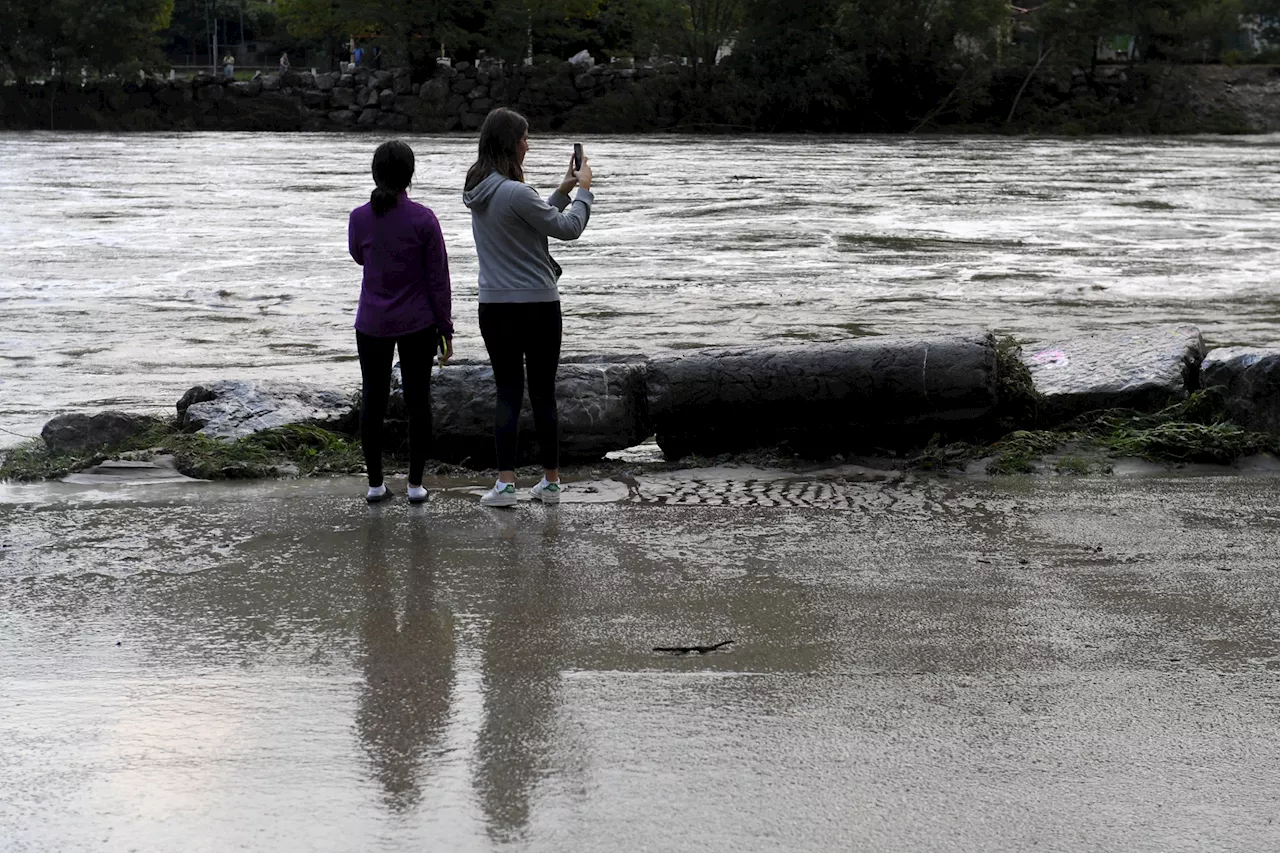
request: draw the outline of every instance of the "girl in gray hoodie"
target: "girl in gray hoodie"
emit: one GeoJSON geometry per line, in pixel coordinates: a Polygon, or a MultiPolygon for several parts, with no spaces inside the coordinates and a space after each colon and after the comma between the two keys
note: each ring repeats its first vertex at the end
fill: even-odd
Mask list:
{"type": "Polygon", "coordinates": [[[555,381],[561,345],[562,324],[557,283],[561,270],[548,251],[548,236],[570,241],[579,238],[589,220],[593,197],[590,191],[592,171],[586,158],[576,172],[572,163],[559,188],[544,201],[535,190],[524,183],[523,162],[528,149],[528,123],[522,115],[500,107],[488,115],[480,131],[478,159],[468,172],[463,200],[472,213],[472,225],[479,263],[479,324],[494,373],[497,390],[495,437],[499,475],[497,483],[480,501],[488,506],[513,506],[517,501],[515,482],[519,419],[526,375],[538,439],[538,453],[546,474],[530,493],[534,499],[550,504],[559,502],[559,432],[555,396],[555,381]],[[577,187],[576,199],[567,194],[577,187]]]}

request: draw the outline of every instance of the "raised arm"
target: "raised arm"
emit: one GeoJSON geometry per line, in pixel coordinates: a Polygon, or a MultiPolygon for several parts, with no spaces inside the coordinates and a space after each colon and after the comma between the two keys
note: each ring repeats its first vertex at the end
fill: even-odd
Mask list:
{"type": "Polygon", "coordinates": [[[557,192],[544,201],[532,187],[525,186],[516,190],[512,198],[513,210],[527,223],[541,234],[563,240],[576,240],[588,224],[593,197],[589,190],[578,188],[576,197],[570,205],[567,195],[557,192]]]}

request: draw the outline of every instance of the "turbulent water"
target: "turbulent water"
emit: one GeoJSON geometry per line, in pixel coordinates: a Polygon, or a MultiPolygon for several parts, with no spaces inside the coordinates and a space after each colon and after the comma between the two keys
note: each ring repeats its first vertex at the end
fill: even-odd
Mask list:
{"type": "MultiPolygon", "coordinates": [[[[566,352],[653,352],[682,348],[990,328],[1040,340],[1061,332],[1179,321],[1197,322],[1214,343],[1280,343],[1280,141],[1277,137],[1076,141],[972,138],[699,138],[585,139],[595,169],[597,205],[582,241],[552,248],[563,265],[566,352]]],[[[183,390],[198,381],[222,377],[298,378],[354,387],[358,381],[351,324],[360,276],[344,244],[347,213],[367,198],[373,136],[225,134],[151,135],[0,134],[0,444],[14,444],[54,413],[103,409],[169,410],[183,390]]],[[[412,196],[437,211],[450,249],[460,356],[483,356],[475,318],[476,262],[460,187],[475,141],[456,137],[413,137],[419,167],[412,196]]],[[[530,183],[549,190],[568,161],[570,139],[537,138],[527,163],[530,183]]]]}

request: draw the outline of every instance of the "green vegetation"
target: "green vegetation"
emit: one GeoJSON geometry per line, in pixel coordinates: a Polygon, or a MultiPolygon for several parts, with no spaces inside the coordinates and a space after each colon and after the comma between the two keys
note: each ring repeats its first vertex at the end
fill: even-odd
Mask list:
{"type": "Polygon", "coordinates": [[[173,454],[178,471],[200,479],[241,479],[277,476],[295,469],[299,475],[358,472],[365,470],[359,442],[318,427],[292,425],[258,433],[236,441],[222,441],[195,434],[178,432],[165,428],[144,432],[122,445],[76,454],[51,454],[41,440],[37,439],[12,450],[0,458],[0,480],[26,481],[56,478],[100,463],[109,458],[144,458],[161,454],[173,454]]]}
{"type": "MultiPolygon", "coordinates": [[[[251,42],[290,53],[294,66],[329,69],[346,56],[350,39],[384,52],[383,66],[409,65],[419,83],[429,77],[442,50],[456,61],[488,56],[514,64],[563,60],[585,48],[598,60],[660,59],[677,62],[678,73],[654,76],[582,107],[566,127],[607,127],[617,132],[673,127],[698,130],[902,132],[943,129],[1049,130],[1064,133],[1177,131],[1188,121],[1181,99],[1190,85],[1187,65],[1216,62],[1239,63],[1280,58],[1280,0],[1025,0],[1012,6],[1002,0],[432,0],[107,0],[106,5],[79,0],[0,0],[0,80],[134,73],[141,67],[164,69],[169,63],[217,65],[228,46],[251,42]]],[[[1196,129],[1244,130],[1245,121],[1225,107],[1200,117],[1196,129]]]]}
{"type": "Polygon", "coordinates": [[[1042,395],[1036,390],[1032,376],[1021,357],[1021,343],[1014,338],[1005,336],[996,340],[996,356],[998,407],[996,415],[996,428],[1004,434],[1037,423],[1042,395]]]}
{"type": "Polygon", "coordinates": [[[82,68],[89,72],[119,71],[161,61],[159,46],[162,35],[171,22],[174,0],[0,0],[0,80],[11,78],[21,81],[32,76],[61,75],[78,81],[82,68]]]}
{"type": "Polygon", "coordinates": [[[1165,464],[1202,463],[1229,464],[1247,456],[1266,452],[1280,456],[1280,438],[1246,430],[1230,422],[1215,391],[1200,391],[1154,414],[1123,410],[1108,410],[1089,413],[1052,429],[1016,428],[992,443],[956,443],[944,446],[933,443],[911,462],[916,467],[931,470],[964,467],[977,459],[987,459],[986,472],[993,475],[1021,474],[1035,471],[1042,460],[1066,448],[1070,451],[1048,467],[1058,473],[1081,474],[1109,468],[1109,458],[1132,457],[1165,464]]]}

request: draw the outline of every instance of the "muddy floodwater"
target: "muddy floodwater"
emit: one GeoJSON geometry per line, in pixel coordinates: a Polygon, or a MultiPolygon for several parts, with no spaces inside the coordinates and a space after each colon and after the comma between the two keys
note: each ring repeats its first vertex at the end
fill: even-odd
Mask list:
{"type": "Polygon", "coordinates": [[[426,507],[363,505],[359,479],[95,489],[57,484],[0,486],[0,848],[9,853],[101,851],[618,851],[1130,851],[1264,851],[1280,849],[1280,725],[1280,479],[1261,477],[952,480],[905,478],[847,470],[800,476],[747,469],[716,469],[573,483],[558,508],[483,509],[470,487],[437,493],[426,507]],[[734,643],[709,655],[657,654],[652,647],[708,645],[734,643]]]}
{"type": "MultiPolygon", "coordinates": [[[[651,352],[707,345],[843,339],[851,336],[992,328],[1039,339],[1058,331],[1178,321],[1198,322],[1215,343],[1280,343],[1280,137],[1068,141],[966,138],[710,138],[585,139],[597,176],[597,205],[584,239],[553,249],[563,265],[567,352],[651,352]]],[[[351,323],[360,274],[345,252],[346,214],[367,198],[373,136],[240,134],[107,135],[27,133],[0,138],[0,443],[14,443],[56,412],[103,409],[169,410],[186,387],[212,377],[296,378],[356,385],[351,323]]],[[[475,143],[463,137],[412,137],[419,164],[413,195],[437,211],[451,252],[460,356],[482,356],[475,315],[476,263],[460,185],[475,143]]],[[[535,137],[527,169],[531,183],[549,190],[567,165],[571,139],[535,137]]]]}

